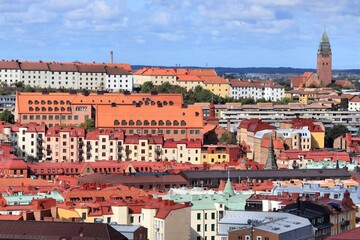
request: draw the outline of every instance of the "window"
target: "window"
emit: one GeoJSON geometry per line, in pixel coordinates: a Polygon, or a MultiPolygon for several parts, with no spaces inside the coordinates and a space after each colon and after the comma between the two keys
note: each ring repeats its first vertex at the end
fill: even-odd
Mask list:
{"type": "Polygon", "coordinates": [[[166,121],[166,126],[171,126],[171,121],[169,120],[166,121]]]}
{"type": "Polygon", "coordinates": [[[161,119],[159,122],[159,126],[163,126],[164,124],[164,123],[161,119]]]}
{"type": "Polygon", "coordinates": [[[152,126],[156,126],[157,124],[155,120],[152,120],[151,123],[152,126]]]}
{"type": "Polygon", "coordinates": [[[121,123],[121,125],[126,126],[127,124],[126,120],[122,120],[121,123]]]}
{"type": "Polygon", "coordinates": [[[148,126],[149,125],[149,121],[147,120],[145,120],[144,123],[145,126],[148,126]]]}
{"type": "Polygon", "coordinates": [[[114,125],[116,126],[120,124],[118,120],[114,120],[114,125]]]}
{"type": "Polygon", "coordinates": [[[173,123],[174,126],[179,126],[179,123],[176,119],[173,123]]]}
{"type": "Polygon", "coordinates": [[[197,220],[201,220],[201,213],[197,213],[197,220]]]}
{"type": "Polygon", "coordinates": [[[135,124],[133,120],[130,120],[129,123],[130,126],[133,126],[135,124]]]}
{"type": "Polygon", "coordinates": [[[181,126],[186,126],[186,123],[183,119],[181,122],[181,126]]]}
{"type": "Polygon", "coordinates": [[[136,123],[137,126],[141,126],[142,124],[143,123],[139,120],[137,120],[136,123]]]}
{"type": "Polygon", "coordinates": [[[197,232],[200,232],[201,230],[201,224],[197,224],[197,232]]]}

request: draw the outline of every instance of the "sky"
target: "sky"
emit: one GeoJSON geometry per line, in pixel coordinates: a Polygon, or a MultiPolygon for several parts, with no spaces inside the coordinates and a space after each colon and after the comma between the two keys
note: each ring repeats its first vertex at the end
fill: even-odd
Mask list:
{"type": "Polygon", "coordinates": [[[277,67],[316,68],[316,53],[322,33],[326,28],[331,43],[334,69],[345,69],[360,68],[360,1],[354,0],[0,0],[0,59],[9,60],[13,59],[35,61],[55,61],[70,62],[74,61],[89,62],[109,62],[110,51],[114,51],[114,62],[136,65],[169,66],[229,67],[277,67]]]}

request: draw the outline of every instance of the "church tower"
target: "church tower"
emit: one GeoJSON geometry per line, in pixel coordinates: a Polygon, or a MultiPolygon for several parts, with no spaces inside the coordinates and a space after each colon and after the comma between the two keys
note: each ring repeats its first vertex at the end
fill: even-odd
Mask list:
{"type": "Polygon", "coordinates": [[[332,55],[330,43],[326,30],[324,30],[319,46],[317,54],[317,75],[323,86],[325,86],[331,83],[332,77],[332,55]]]}

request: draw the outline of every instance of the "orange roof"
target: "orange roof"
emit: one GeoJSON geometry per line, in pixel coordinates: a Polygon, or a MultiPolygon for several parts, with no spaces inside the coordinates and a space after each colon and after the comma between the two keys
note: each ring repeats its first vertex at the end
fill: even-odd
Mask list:
{"type": "Polygon", "coordinates": [[[91,93],[87,96],[81,93],[74,94],[68,93],[62,93],[58,92],[45,94],[37,92],[36,93],[30,92],[17,92],[16,103],[18,113],[25,114],[33,113],[44,114],[56,113],[57,114],[71,114],[71,105],[98,105],[102,104],[107,105],[114,103],[118,105],[131,105],[135,103],[146,105],[154,105],[160,102],[163,104],[182,106],[183,102],[182,94],[147,94],[143,93],[139,94],[109,93],[99,94],[95,93],[91,93]]]}
{"type": "Polygon", "coordinates": [[[203,81],[199,76],[186,74],[178,74],[177,77],[178,77],[178,81],[182,81],[186,82],[187,81],[202,82],[203,81]]]}
{"type": "Polygon", "coordinates": [[[216,76],[201,76],[201,78],[204,82],[204,84],[228,84],[230,83],[226,80],[220,77],[216,76]]]}
{"type": "Polygon", "coordinates": [[[20,69],[19,63],[17,61],[11,60],[13,61],[7,61],[3,60],[1,61],[0,62],[0,69],[20,69]]]}
{"type": "Polygon", "coordinates": [[[132,188],[122,185],[115,185],[117,186],[106,188],[107,189],[95,190],[83,190],[75,189],[69,192],[65,192],[62,194],[65,199],[69,201],[73,198],[91,198],[95,200],[95,198],[100,197],[105,199],[103,200],[115,200],[115,198],[119,198],[126,199],[130,198],[133,199],[137,199],[142,198],[147,195],[145,191],[137,188],[132,188]]]}
{"type": "Polygon", "coordinates": [[[68,108],[70,106],[68,101],[72,101],[76,95],[71,95],[68,93],[60,93],[60,92],[48,94],[37,93],[23,92],[17,92],[16,100],[16,104],[18,112],[23,114],[30,113],[47,114],[55,112],[59,114],[70,114],[71,112],[68,108]]]}
{"type": "Polygon", "coordinates": [[[144,67],[134,72],[134,74],[138,75],[153,76],[176,76],[176,72],[174,69],[168,68],[160,68],[144,67]]]}
{"type": "MultiPolygon", "coordinates": [[[[275,149],[284,149],[284,145],[283,140],[279,139],[273,139],[274,150],[275,149]]],[[[265,138],[262,140],[261,147],[266,148],[270,147],[269,146],[270,139],[269,138],[265,138]]]]}
{"type": "MultiPolygon", "coordinates": [[[[169,105],[160,107],[156,106],[148,105],[142,105],[138,107],[133,105],[127,106],[122,105],[118,105],[114,107],[107,105],[99,105],[97,111],[97,127],[112,128],[116,127],[129,128],[134,128],[144,126],[146,121],[150,122],[154,119],[157,123],[156,128],[158,128],[159,121],[163,121],[164,125],[160,128],[202,128],[203,124],[202,113],[202,108],[199,106],[189,106],[185,108],[178,106],[169,106],[169,105]],[[120,125],[123,119],[127,122],[127,125],[123,125],[115,126],[114,123],[115,120],[119,120],[120,125]],[[171,126],[166,126],[166,122],[167,120],[171,121],[171,126]],[[185,120],[186,126],[181,126],[180,122],[185,120]],[[137,126],[136,123],[138,120],[141,121],[141,126],[137,126]],[[175,126],[173,125],[174,121],[178,121],[179,125],[175,126]],[[133,126],[129,125],[131,120],[135,122],[133,126]]],[[[151,127],[150,123],[147,127],[151,127]]]]}

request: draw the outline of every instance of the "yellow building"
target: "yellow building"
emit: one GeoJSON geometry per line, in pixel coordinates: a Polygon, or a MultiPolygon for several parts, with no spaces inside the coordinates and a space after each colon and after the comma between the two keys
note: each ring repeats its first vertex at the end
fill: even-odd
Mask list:
{"type": "Polygon", "coordinates": [[[214,164],[216,163],[229,162],[230,157],[226,146],[218,145],[204,145],[201,154],[201,163],[214,164]]]}
{"type": "Polygon", "coordinates": [[[201,78],[204,82],[204,86],[203,88],[208,90],[210,91],[214,94],[223,97],[229,97],[230,95],[230,85],[228,81],[227,80],[217,76],[215,77],[201,77],[201,78]]]}

